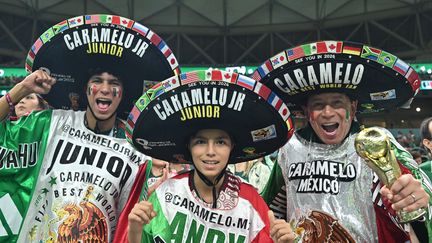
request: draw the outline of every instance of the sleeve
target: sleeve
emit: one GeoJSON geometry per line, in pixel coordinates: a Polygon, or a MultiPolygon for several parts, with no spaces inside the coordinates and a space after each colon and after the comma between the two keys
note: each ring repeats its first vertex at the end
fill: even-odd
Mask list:
{"type": "Polygon", "coordinates": [[[44,135],[48,135],[49,130],[51,121],[52,114],[52,110],[43,110],[45,111],[33,112],[28,116],[25,116],[20,119],[16,121],[12,121],[8,119],[0,122],[0,145],[11,143],[10,144],[18,143],[28,143],[32,142],[41,141],[44,137],[44,135]]]}
{"type": "Polygon", "coordinates": [[[263,191],[261,195],[269,207],[274,213],[276,218],[282,219],[286,220],[287,216],[286,212],[287,210],[287,202],[285,185],[285,181],[283,177],[282,171],[279,163],[275,163],[271,172],[269,180],[263,191]]]}

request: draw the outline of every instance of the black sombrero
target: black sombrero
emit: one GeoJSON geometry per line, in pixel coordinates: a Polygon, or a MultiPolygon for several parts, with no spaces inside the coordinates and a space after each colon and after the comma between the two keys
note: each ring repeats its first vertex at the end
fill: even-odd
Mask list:
{"type": "Polygon", "coordinates": [[[139,23],[123,17],[111,15],[86,15],[72,18],[63,21],[46,30],[36,41],[28,53],[26,63],[26,70],[30,72],[42,68],[48,71],[58,81],[49,94],[44,96],[53,107],[65,109],[82,109],[86,107],[85,84],[90,76],[89,71],[94,70],[110,71],[122,79],[124,88],[122,103],[118,109],[118,115],[125,118],[133,105],[134,101],[143,93],[143,80],[149,80],[160,81],[180,73],[176,58],[166,43],[154,32],[139,23]],[[71,105],[73,97],[75,104],[71,105]]]}
{"type": "Polygon", "coordinates": [[[310,94],[324,92],[341,92],[353,97],[359,101],[358,111],[367,113],[408,106],[419,89],[420,81],[417,72],[406,63],[394,55],[382,50],[357,43],[337,41],[320,41],[299,46],[286,50],[270,58],[254,71],[252,78],[266,85],[282,98],[293,111],[301,110],[300,106],[310,94]]]}
{"type": "Polygon", "coordinates": [[[289,110],[279,97],[264,85],[245,76],[217,70],[211,71],[196,71],[174,76],[158,84],[150,89],[137,101],[128,118],[126,128],[126,138],[138,150],[149,156],[175,163],[191,163],[187,143],[190,137],[200,129],[221,129],[227,131],[233,138],[235,145],[229,163],[235,163],[261,157],[273,152],[286,143],[292,134],[293,128],[289,110]]]}

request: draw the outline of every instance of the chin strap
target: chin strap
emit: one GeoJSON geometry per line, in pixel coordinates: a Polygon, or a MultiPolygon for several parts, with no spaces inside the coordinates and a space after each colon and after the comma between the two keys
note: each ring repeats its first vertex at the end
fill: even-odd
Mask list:
{"type": "MultiPolygon", "coordinates": [[[[207,177],[196,168],[195,169],[199,177],[207,186],[212,187],[212,195],[213,197],[212,208],[216,208],[217,206],[217,202],[218,194],[217,196],[216,186],[223,177],[225,175],[227,166],[225,166],[225,167],[221,172],[216,178],[214,181],[215,182],[210,181],[207,177]]],[[[198,195],[199,195],[198,191],[196,190],[198,195]]],[[[195,185],[194,186],[196,189],[195,185]]]]}

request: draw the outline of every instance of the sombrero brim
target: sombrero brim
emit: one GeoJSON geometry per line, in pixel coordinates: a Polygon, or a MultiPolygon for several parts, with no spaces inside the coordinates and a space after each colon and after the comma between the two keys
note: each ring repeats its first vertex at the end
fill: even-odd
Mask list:
{"type": "Polygon", "coordinates": [[[214,70],[212,71],[198,71],[186,73],[168,79],[158,84],[144,94],[136,103],[127,120],[126,137],[135,147],[138,151],[153,157],[175,163],[192,163],[187,145],[190,137],[201,129],[220,129],[229,133],[234,140],[235,146],[231,153],[229,164],[250,160],[261,157],[273,152],[285,144],[291,136],[293,131],[292,122],[288,108],[278,97],[265,86],[245,76],[221,71],[214,70]]]}
{"type": "Polygon", "coordinates": [[[287,103],[291,110],[301,110],[301,106],[307,97],[313,94],[324,92],[337,92],[344,93],[358,100],[359,104],[358,111],[365,113],[381,111],[405,106],[410,103],[412,99],[418,91],[420,86],[420,81],[417,73],[406,63],[392,54],[379,49],[356,43],[337,41],[321,41],[302,45],[288,49],[269,59],[256,69],[252,75],[253,79],[258,80],[266,85],[276,93],[287,103]]]}
{"type": "Polygon", "coordinates": [[[170,48],[158,35],[146,27],[132,20],[123,17],[111,15],[86,15],[72,18],[61,22],[48,29],[37,39],[28,54],[26,64],[26,71],[31,72],[40,68],[44,68],[57,80],[56,84],[45,98],[54,108],[73,109],[69,96],[78,94],[80,110],[86,106],[85,91],[85,85],[89,76],[88,71],[94,69],[108,70],[121,77],[124,86],[123,101],[117,111],[120,116],[126,117],[134,102],[143,92],[143,80],[149,80],[160,81],[179,73],[178,63],[170,48]]]}

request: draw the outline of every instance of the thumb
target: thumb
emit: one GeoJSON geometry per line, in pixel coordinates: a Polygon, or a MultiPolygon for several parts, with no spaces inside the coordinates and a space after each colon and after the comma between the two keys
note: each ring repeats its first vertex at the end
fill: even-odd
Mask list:
{"type": "Polygon", "coordinates": [[[270,228],[272,228],[274,224],[275,218],[274,214],[272,210],[269,210],[268,213],[268,215],[270,223],[270,228]]]}

